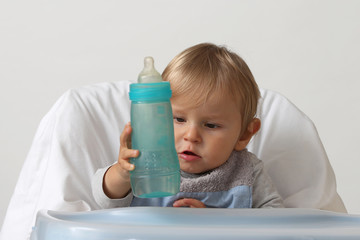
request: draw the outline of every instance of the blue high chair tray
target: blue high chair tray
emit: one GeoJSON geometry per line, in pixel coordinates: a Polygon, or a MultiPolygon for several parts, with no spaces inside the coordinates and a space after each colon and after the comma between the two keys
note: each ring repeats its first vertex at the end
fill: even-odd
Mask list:
{"type": "Polygon", "coordinates": [[[233,239],[244,239],[248,240],[255,239],[322,239],[326,240],[337,239],[360,239],[360,216],[310,209],[213,209],[142,207],[132,207],[130,208],[122,208],[73,213],[50,211],[43,210],[38,213],[35,226],[32,232],[30,240],[95,240],[150,239],[162,240],[167,239],[212,239],[216,240],[233,239]]]}

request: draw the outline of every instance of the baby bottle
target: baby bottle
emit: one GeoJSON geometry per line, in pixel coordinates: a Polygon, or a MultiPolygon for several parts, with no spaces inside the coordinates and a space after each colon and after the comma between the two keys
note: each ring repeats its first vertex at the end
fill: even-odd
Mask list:
{"type": "Polygon", "coordinates": [[[129,95],[131,102],[131,117],[132,133],[131,137],[132,145],[132,149],[137,149],[141,152],[137,158],[133,158],[129,161],[135,165],[135,169],[130,172],[131,187],[134,195],[141,198],[162,197],[173,195],[179,192],[180,184],[180,169],[177,154],[174,143],[174,134],[172,110],[170,102],[171,91],[169,82],[163,82],[161,75],[154,69],[154,61],[152,57],[146,57],[144,61],[144,68],[138,78],[138,83],[130,84],[130,90],[129,95]]]}

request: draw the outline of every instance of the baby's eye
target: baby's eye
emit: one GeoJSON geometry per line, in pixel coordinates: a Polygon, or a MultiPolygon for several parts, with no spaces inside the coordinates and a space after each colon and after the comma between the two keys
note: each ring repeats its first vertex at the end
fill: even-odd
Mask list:
{"type": "Polygon", "coordinates": [[[179,123],[181,123],[185,122],[185,119],[178,117],[174,117],[174,120],[179,123]]]}
{"type": "Polygon", "coordinates": [[[207,123],[205,125],[207,128],[214,129],[219,127],[217,124],[207,123]]]}

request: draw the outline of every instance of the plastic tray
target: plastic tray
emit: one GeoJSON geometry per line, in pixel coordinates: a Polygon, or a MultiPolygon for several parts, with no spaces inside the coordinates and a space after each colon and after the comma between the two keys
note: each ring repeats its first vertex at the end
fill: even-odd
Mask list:
{"type": "Polygon", "coordinates": [[[70,213],[51,211],[40,211],[37,216],[36,224],[31,235],[31,240],[111,240],[134,239],[154,239],[158,240],[167,239],[214,239],[218,240],[231,239],[277,239],[342,239],[360,239],[360,216],[335,213],[326,211],[305,209],[203,209],[147,207],[132,207],[84,212],[70,213]]]}

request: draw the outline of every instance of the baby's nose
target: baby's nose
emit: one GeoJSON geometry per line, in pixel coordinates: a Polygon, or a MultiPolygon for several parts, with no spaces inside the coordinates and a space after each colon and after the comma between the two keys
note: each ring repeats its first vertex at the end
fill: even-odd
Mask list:
{"type": "Polygon", "coordinates": [[[201,142],[201,136],[199,131],[196,126],[189,126],[187,129],[185,134],[184,135],[184,140],[192,142],[197,142],[195,143],[201,142]]]}

